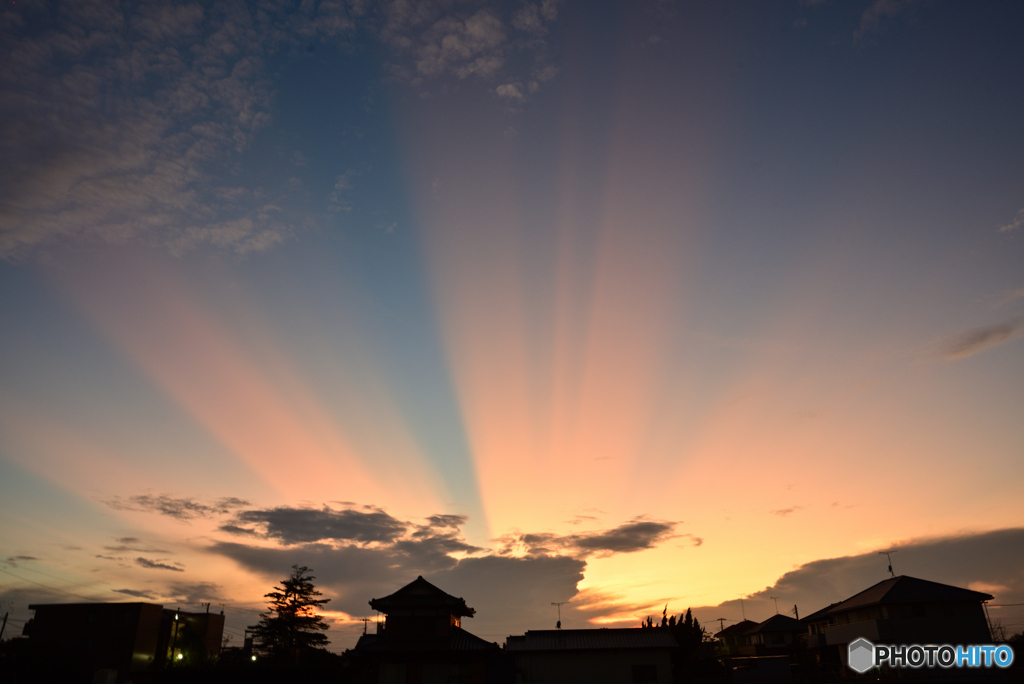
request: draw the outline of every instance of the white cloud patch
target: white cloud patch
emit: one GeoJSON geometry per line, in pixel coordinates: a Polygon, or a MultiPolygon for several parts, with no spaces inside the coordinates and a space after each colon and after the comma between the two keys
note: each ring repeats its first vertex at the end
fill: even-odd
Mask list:
{"type": "Polygon", "coordinates": [[[521,83],[509,83],[498,86],[495,90],[496,94],[500,97],[512,101],[520,101],[526,98],[523,91],[523,87],[521,83]]]}
{"type": "Polygon", "coordinates": [[[1008,233],[1016,230],[1024,226],[1024,209],[1020,209],[1010,222],[998,228],[998,231],[1004,233],[1008,233]]]}
{"type": "MultiPolygon", "coordinates": [[[[537,72],[547,69],[546,44],[543,38],[558,15],[557,3],[549,0],[539,3],[523,3],[506,14],[500,14],[497,8],[426,1],[392,0],[380,10],[384,19],[380,38],[396,52],[396,63],[389,65],[393,77],[421,86],[425,80],[451,76],[460,79],[475,77],[489,80],[507,72],[518,73],[521,81],[532,71],[537,72]],[[524,55],[532,66],[524,68],[517,58],[524,55]]],[[[534,82],[548,80],[534,75],[534,82]]],[[[550,79],[557,70],[547,70],[550,79]]]]}

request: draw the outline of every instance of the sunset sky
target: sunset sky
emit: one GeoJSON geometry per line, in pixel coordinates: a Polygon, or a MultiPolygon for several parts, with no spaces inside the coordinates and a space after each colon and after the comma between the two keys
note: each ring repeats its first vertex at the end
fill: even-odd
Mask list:
{"type": "Polygon", "coordinates": [[[12,613],[6,637],[20,633],[31,602],[146,601],[189,610],[224,609],[233,646],[257,619],[263,595],[296,564],[310,566],[326,597],[333,651],[352,646],[374,599],[422,576],[478,609],[463,626],[489,641],[553,625],[561,601],[563,626],[637,625],[643,616],[693,608],[701,620],[767,619],[776,609],[807,614],[887,578],[887,549],[897,572],[992,593],[991,615],[1017,634],[1023,624],[1024,584],[1024,3],[801,0],[756,3],[409,0],[190,2],[16,2],[0,9],[0,611],[12,613]]]}

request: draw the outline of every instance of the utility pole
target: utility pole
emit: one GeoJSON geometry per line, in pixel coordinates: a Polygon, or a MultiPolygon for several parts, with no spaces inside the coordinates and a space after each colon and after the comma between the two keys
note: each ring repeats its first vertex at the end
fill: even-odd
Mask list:
{"type": "Polygon", "coordinates": [[[723,618],[721,617],[716,619],[712,619],[712,621],[719,621],[720,623],[720,632],[724,630],[724,621],[728,620],[727,618],[723,618]]]}
{"type": "Polygon", "coordinates": [[[892,565],[891,558],[891,553],[898,552],[898,549],[883,552],[879,552],[879,555],[886,555],[888,562],[888,570],[893,578],[895,578],[895,576],[892,565]]]}
{"type": "Polygon", "coordinates": [[[2,641],[3,632],[4,632],[9,614],[9,611],[4,614],[2,626],[1,624],[0,627],[0,641],[2,641]]]}
{"type": "Polygon", "coordinates": [[[565,601],[563,602],[552,602],[551,605],[556,605],[558,609],[558,620],[556,624],[556,629],[561,629],[560,609],[562,605],[572,602],[570,601],[565,601]]]}
{"type": "Polygon", "coordinates": [[[796,604],[794,604],[793,609],[793,611],[795,619],[799,620],[799,618],[798,609],[796,604]]]}
{"type": "Polygon", "coordinates": [[[364,628],[363,635],[366,635],[367,633],[368,624],[371,620],[371,618],[362,618],[360,619],[364,624],[364,628]]]}
{"type": "Polygon", "coordinates": [[[176,643],[178,634],[179,616],[179,609],[176,609],[174,616],[174,631],[171,648],[169,666],[173,666],[174,662],[175,654],[176,643]]]}

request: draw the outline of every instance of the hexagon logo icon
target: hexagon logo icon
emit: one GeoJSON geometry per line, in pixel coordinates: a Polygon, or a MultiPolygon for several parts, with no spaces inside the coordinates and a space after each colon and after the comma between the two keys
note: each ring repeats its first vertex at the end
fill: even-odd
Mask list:
{"type": "Polygon", "coordinates": [[[872,643],[863,638],[859,638],[848,645],[848,663],[850,668],[859,673],[863,673],[874,667],[874,647],[872,643]]]}

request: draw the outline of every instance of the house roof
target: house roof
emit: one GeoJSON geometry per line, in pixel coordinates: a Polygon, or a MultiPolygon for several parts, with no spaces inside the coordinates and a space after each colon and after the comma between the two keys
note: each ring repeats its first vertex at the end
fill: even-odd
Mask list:
{"type": "Polygon", "coordinates": [[[383,635],[369,634],[361,636],[356,646],[356,650],[362,652],[430,652],[501,651],[496,643],[486,641],[459,627],[453,627],[448,635],[443,637],[420,637],[400,638],[390,637],[384,638],[383,635]]]}
{"type": "Polygon", "coordinates": [[[758,626],[758,624],[752,621],[744,619],[744,620],[723,629],[713,636],[719,637],[728,636],[734,636],[747,633],[751,629],[758,626]]]}
{"type": "Polygon", "coordinates": [[[675,648],[677,644],[669,629],[618,628],[603,628],[597,629],[554,630],[530,630],[520,636],[509,636],[506,641],[506,651],[558,651],[612,649],[646,649],[675,648]]]}
{"type": "Polygon", "coordinates": [[[880,604],[910,603],[919,602],[985,601],[993,599],[993,595],[908,576],[898,576],[880,582],[847,599],[815,613],[804,619],[821,618],[827,615],[880,604]]]}
{"type": "Polygon", "coordinates": [[[776,614],[745,632],[748,634],[778,632],[801,631],[806,629],[800,621],[788,616],[780,614],[776,614]]]}
{"type": "Polygon", "coordinates": [[[460,597],[454,597],[428,582],[421,575],[417,579],[388,596],[368,601],[371,608],[384,613],[388,613],[398,609],[433,609],[444,610],[455,616],[471,617],[476,613],[473,608],[468,607],[464,599],[460,597]]]}

